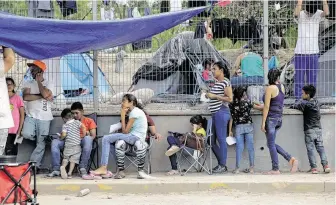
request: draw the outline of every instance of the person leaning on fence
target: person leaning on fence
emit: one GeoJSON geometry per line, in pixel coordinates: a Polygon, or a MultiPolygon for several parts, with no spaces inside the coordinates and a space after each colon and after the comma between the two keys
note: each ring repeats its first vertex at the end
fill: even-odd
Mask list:
{"type": "Polygon", "coordinates": [[[168,136],[167,139],[169,145],[168,149],[165,154],[165,155],[169,157],[171,164],[172,170],[168,171],[166,175],[174,175],[179,173],[177,167],[177,158],[176,153],[180,150],[181,146],[185,146],[191,148],[194,153],[194,158],[198,159],[197,158],[199,155],[200,149],[201,151],[204,147],[204,143],[203,138],[206,137],[207,122],[206,118],[201,116],[202,115],[196,115],[191,118],[190,121],[191,124],[193,129],[192,133],[180,134],[173,133],[175,134],[174,135],[168,136]]]}
{"type": "Polygon", "coordinates": [[[272,162],[272,170],[267,173],[270,174],[280,174],[279,167],[278,153],[284,157],[288,161],[291,166],[291,173],[296,172],[298,168],[298,161],[287,152],[281,147],[275,143],[276,137],[278,131],[282,126],[282,119],[284,102],[285,94],[284,95],[285,90],[284,86],[280,82],[280,78],[281,72],[277,69],[271,69],[268,74],[268,79],[269,85],[266,89],[265,94],[263,98],[264,102],[261,130],[266,134],[267,145],[269,149],[272,162]]]}
{"type": "MultiPolygon", "coordinates": [[[[79,102],[74,102],[71,106],[71,111],[74,116],[74,119],[80,121],[85,127],[86,131],[84,134],[81,130],[80,136],[85,135],[81,140],[81,156],[79,164],[79,170],[81,175],[83,179],[87,178],[88,174],[87,173],[87,169],[90,158],[92,148],[93,140],[96,136],[96,130],[97,126],[93,119],[84,116],[84,110],[83,105],[79,102]]],[[[59,139],[53,139],[51,147],[52,161],[52,167],[53,171],[47,176],[52,177],[60,176],[60,153],[64,148],[64,141],[59,139]]]]}
{"type": "Polygon", "coordinates": [[[6,144],[8,135],[8,129],[14,126],[14,124],[11,112],[8,93],[6,82],[5,74],[11,69],[14,64],[15,60],[15,55],[12,49],[2,46],[3,52],[3,59],[0,60],[0,155],[4,154],[6,144]]]}
{"type": "Polygon", "coordinates": [[[331,169],[329,167],[323,143],[322,128],[320,120],[321,119],[320,110],[320,106],[318,102],[314,97],[316,93],[316,88],[312,85],[307,85],[302,88],[302,100],[295,103],[291,108],[297,109],[303,112],[303,116],[305,139],[305,143],[306,145],[308,158],[311,168],[309,171],[313,174],[317,174],[318,172],[316,163],[316,159],[314,155],[315,148],[320,156],[323,169],[325,173],[330,173],[331,169]]]}
{"type": "Polygon", "coordinates": [[[244,141],[246,144],[249,156],[249,167],[243,171],[246,173],[254,173],[254,135],[253,137],[254,128],[252,120],[251,113],[250,113],[252,108],[262,110],[261,106],[255,104],[247,99],[246,90],[247,90],[245,86],[240,86],[235,88],[233,92],[233,102],[229,105],[231,113],[231,118],[229,126],[229,135],[236,137],[236,168],[232,173],[238,174],[240,170],[240,163],[242,155],[244,148],[244,141]],[[232,127],[234,127],[234,135],[233,132],[232,127]]]}
{"type": "Polygon", "coordinates": [[[224,62],[215,62],[213,68],[213,75],[217,81],[211,89],[210,92],[206,93],[206,97],[210,99],[209,104],[209,109],[212,114],[212,122],[214,134],[211,138],[212,150],[218,162],[218,164],[213,170],[214,173],[220,173],[227,172],[226,162],[227,160],[227,147],[226,140],[228,128],[228,124],[231,117],[230,114],[229,103],[231,103],[233,98],[232,92],[232,88],[230,82],[230,74],[229,70],[227,66],[224,62]]]}
{"type": "MultiPolygon", "coordinates": [[[[122,102],[121,115],[122,133],[114,133],[109,135],[105,135],[102,140],[102,153],[100,167],[94,171],[91,171],[90,174],[95,176],[95,177],[99,176],[103,176],[108,174],[108,169],[107,169],[110,151],[111,149],[111,145],[119,140],[123,140],[128,144],[133,146],[139,143],[147,147],[146,139],[147,129],[148,128],[146,116],[141,106],[138,102],[135,96],[131,94],[124,94],[122,102]],[[129,119],[126,124],[126,115],[129,111],[129,119]]],[[[141,178],[145,174],[142,168],[138,172],[138,177],[141,178]]],[[[119,172],[114,177],[118,179],[126,177],[119,172]]]]}
{"type": "Polygon", "coordinates": [[[36,60],[32,63],[27,64],[30,70],[33,80],[28,82],[23,85],[23,100],[26,101],[26,116],[23,127],[22,132],[22,136],[26,139],[33,141],[36,141],[36,147],[30,157],[30,161],[35,161],[38,168],[40,168],[45,149],[46,144],[45,139],[49,134],[50,123],[53,119],[53,115],[51,109],[51,101],[53,100],[54,86],[50,81],[44,79],[43,74],[47,68],[45,63],[41,61],[36,60]]]}
{"type": "Polygon", "coordinates": [[[318,63],[319,53],[319,44],[318,40],[319,30],[320,23],[323,17],[329,15],[329,9],[328,5],[327,0],[322,0],[323,4],[323,11],[318,8],[320,2],[316,1],[306,1],[305,9],[302,9],[302,0],[298,0],[297,5],[293,14],[298,17],[298,37],[295,49],[294,51],[295,55],[294,60],[295,69],[295,73],[294,80],[295,78],[294,94],[297,100],[300,98],[301,90],[305,82],[305,76],[308,84],[312,84],[316,86],[319,62],[318,63]]]}
{"type": "Polygon", "coordinates": [[[61,116],[64,122],[61,134],[60,139],[65,141],[64,145],[62,165],[60,168],[61,173],[61,177],[64,179],[72,178],[72,173],[76,164],[78,164],[80,159],[81,153],[81,138],[84,137],[84,133],[86,133],[86,129],[84,125],[79,121],[74,119],[70,109],[67,108],[62,111],[61,116]],[[69,162],[70,162],[69,170],[67,173],[66,168],[69,162]],[[82,135],[79,134],[82,133],[82,135]]]}

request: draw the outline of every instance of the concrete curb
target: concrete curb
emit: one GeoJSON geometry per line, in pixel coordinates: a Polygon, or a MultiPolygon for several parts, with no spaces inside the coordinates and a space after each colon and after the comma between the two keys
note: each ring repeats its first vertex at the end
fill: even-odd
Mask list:
{"type": "Polygon", "coordinates": [[[83,189],[89,188],[92,192],[124,193],[143,193],[164,194],[178,192],[178,193],[185,192],[203,191],[221,189],[245,191],[260,193],[280,192],[287,193],[298,193],[317,192],[321,193],[323,192],[328,193],[335,192],[335,182],[326,181],[314,182],[260,182],[262,183],[254,182],[181,182],[165,182],[143,181],[139,183],[134,180],[134,183],[124,182],[126,183],[116,183],[112,180],[110,181],[92,181],[89,183],[85,182],[81,183],[79,181],[75,183],[70,182],[68,183],[38,183],[38,190],[39,194],[48,195],[53,195],[74,194],[83,189]]]}

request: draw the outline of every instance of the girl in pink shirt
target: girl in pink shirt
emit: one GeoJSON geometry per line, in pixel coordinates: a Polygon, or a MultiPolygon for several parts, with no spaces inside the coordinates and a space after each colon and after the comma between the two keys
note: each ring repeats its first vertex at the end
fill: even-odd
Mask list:
{"type": "Polygon", "coordinates": [[[17,144],[14,144],[15,140],[17,136],[19,137],[21,136],[21,132],[24,120],[24,112],[25,114],[23,101],[20,96],[15,93],[15,83],[13,79],[8,77],[7,76],[6,81],[7,85],[11,111],[14,123],[14,127],[10,128],[9,128],[7,141],[5,149],[5,154],[8,155],[17,155],[17,144]]]}

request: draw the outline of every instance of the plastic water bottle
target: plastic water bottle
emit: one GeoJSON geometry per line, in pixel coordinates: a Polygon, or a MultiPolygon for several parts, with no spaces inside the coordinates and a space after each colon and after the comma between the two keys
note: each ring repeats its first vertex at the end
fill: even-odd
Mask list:
{"type": "Polygon", "coordinates": [[[90,193],[90,189],[84,189],[80,191],[77,196],[80,197],[82,197],[88,195],[90,193]]]}

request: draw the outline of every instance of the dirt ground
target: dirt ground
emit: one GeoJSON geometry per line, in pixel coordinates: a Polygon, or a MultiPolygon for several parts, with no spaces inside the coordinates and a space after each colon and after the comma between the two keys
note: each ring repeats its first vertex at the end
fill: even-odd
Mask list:
{"type": "Polygon", "coordinates": [[[221,205],[225,204],[236,205],[271,205],[314,205],[318,204],[333,205],[335,204],[335,193],[306,193],[302,194],[290,193],[282,193],[262,194],[241,192],[237,191],[217,190],[218,191],[197,192],[180,194],[180,193],[171,194],[165,195],[139,194],[114,195],[106,193],[107,194],[90,194],[84,197],[68,196],[40,196],[38,202],[42,205],[58,205],[64,203],[71,205],[107,204],[142,205],[158,205],[156,204],[165,205],[177,204],[184,205],[193,205],[197,204],[206,205],[221,205]]]}

